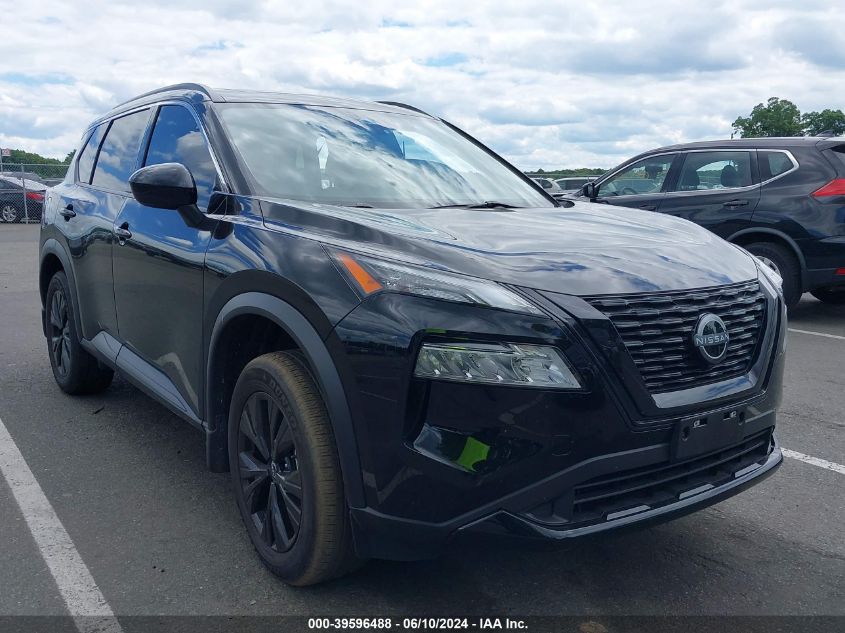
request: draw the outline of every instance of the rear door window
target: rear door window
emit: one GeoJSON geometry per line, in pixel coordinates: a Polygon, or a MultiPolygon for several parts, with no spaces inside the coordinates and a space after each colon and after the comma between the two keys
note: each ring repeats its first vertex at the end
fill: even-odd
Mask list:
{"type": "Polygon", "coordinates": [[[149,108],[113,120],[100,149],[95,166],[92,181],[94,186],[117,192],[129,192],[128,178],[136,169],[141,141],[145,133],[150,113],[149,108]]]}
{"type": "Polygon", "coordinates": [[[107,126],[108,125],[102,124],[95,128],[81,152],[77,164],[77,175],[79,183],[90,184],[92,170],[102,136],[107,126]]]}
{"type": "Polygon", "coordinates": [[[187,167],[193,176],[197,187],[197,203],[202,209],[207,207],[209,198],[216,185],[217,173],[205,138],[192,114],[184,106],[174,105],[164,105],[160,109],[150,140],[145,161],[145,166],[171,162],[180,163],[187,167]]]}
{"type": "Polygon", "coordinates": [[[753,185],[751,151],[706,151],[704,152],[687,152],[674,191],[703,191],[727,189],[753,185]]]}

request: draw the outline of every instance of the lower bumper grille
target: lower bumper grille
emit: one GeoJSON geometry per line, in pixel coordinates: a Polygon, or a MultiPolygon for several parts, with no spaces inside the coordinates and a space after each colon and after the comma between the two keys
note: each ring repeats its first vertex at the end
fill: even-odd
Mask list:
{"type": "Polygon", "coordinates": [[[597,477],[575,486],[572,492],[531,512],[530,518],[539,522],[552,523],[570,528],[599,523],[674,503],[732,481],[738,476],[750,471],[767,460],[774,446],[771,428],[747,439],[741,443],[719,451],[680,462],[659,464],[597,477]]]}

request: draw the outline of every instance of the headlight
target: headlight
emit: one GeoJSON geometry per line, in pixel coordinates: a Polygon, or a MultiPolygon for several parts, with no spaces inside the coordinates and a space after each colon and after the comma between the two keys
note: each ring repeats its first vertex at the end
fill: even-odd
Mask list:
{"type": "Polygon", "coordinates": [[[422,378],[486,384],[513,385],[538,388],[581,389],[581,384],[559,351],[555,347],[516,344],[450,343],[426,343],[422,347],[418,356],[414,376],[422,378]]]}
{"type": "Polygon", "coordinates": [[[766,280],[778,294],[783,294],[783,280],[779,273],[767,265],[759,259],[755,257],[755,261],[760,272],[766,280]]]}
{"type": "Polygon", "coordinates": [[[539,315],[543,314],[541,310],[519,295],[496,283],[428,269],[420,267],[401,264],[345,252],[332,252],[334,257],[348,277],[364,296],[383,291],[391,291],[497,308],[539,315]]]}

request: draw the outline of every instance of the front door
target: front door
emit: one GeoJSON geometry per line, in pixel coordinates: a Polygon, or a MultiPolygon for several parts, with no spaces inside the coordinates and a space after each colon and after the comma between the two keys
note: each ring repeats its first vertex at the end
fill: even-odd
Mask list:
{"type": "MultiPolygon", "coordinates": [[[[203,267],[213,221],[199,227],[188,226],[178,211],[147,207],[130,197],[115,221],[115,231],[119,239],[113,250],[114,290],[120,338],[127,348],[165,375],[198,417],[202,416],[201,399],[204,382],[202,345],[203,329],[203,267]]],[[[216,172],[205,138],[193,113],[183,105],[160,106],[144,159],[144,166],[169,162],[183,163],[191,172],[198,188],[198,206],[205,212],[216,181],[216,172]]]]}
{"type": "Polygon", "coordinates": [[[595,201],[605,203],[651,211],[655,211],[659,209],[663,199],[668,176],[677,154],[672,153],[658,155],[642,159],[622,169],[599,183],[595,201]]]}

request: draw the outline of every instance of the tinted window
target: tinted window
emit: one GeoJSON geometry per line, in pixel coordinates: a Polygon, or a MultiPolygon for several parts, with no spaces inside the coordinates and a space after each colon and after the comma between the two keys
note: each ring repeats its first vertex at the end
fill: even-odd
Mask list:
{"type": "Polygon", "coordinates": [[[167,104],[160,109],[150,141],[144,165],[152,165],[171,162],[181,163],[190,170],[197,185],[199,206],[205,208],[216,183],[216,171],[206,141],[193,116],[185,107],[167,104]]]}
{"type": "Polygon", "coordinates": [[[128,179],[135,169],[141,141],[144,134],[149,116],[149,110],[144,110],[113,120],[101,147],[95,166],[92,183],[93,185],[116,191],[129,191],[128,179]]]}
{"type": "Polygon", "coordinates": [[[834,163],[836,163],[838,167],[837,171],[841,174],[843,173],[843,168],[845,168],[845,145],[841,145],[832,148],[826,153],[833,157],[834,163]]]}
{"type": "Polygon", "coordinates": [[[690,152],[686,154],[675,191],[715,190],[748,186],[752,184],[751,167],[751,152],[743,151],[715,151],[711,152],[690,152]]]}
{"type": "Polygon", "coordinates": [[[761,180],[765,181],[782,174],[792,169],[794,164],[786,153],[779,151],[758,151],[758,156],[761,175],[761,180]]]}
{"type": "Polygon", "coordinates": [[[99,144],[102,139],[102,135],[107,126],[105,125],[99,125],[94,130],[79,157],[77,164],[78,176],[79,182],[86,183],[90,183],[91,173],[99,144]]]}
{"type": "Polygon", "coordinates": [[[662,189],[663,183],[668,173],[676,154],[670,154],[645,158],[629,166],[602,183],[599,188],[598,197],[602,198],[626,195],[643,195],[659,193],[662,189]]]}
{"type": "Polygon", "coordinates": [[[493,156],[440,121],[408,111],[402,113],[332,107],[227,103],[216,105],[232,141],[252,176],[257,191],[281,197],[339,205],[371,206],[397,209],[469,204],[497,201],[520,207],[550,207],[552,203],[493,156]]]}

